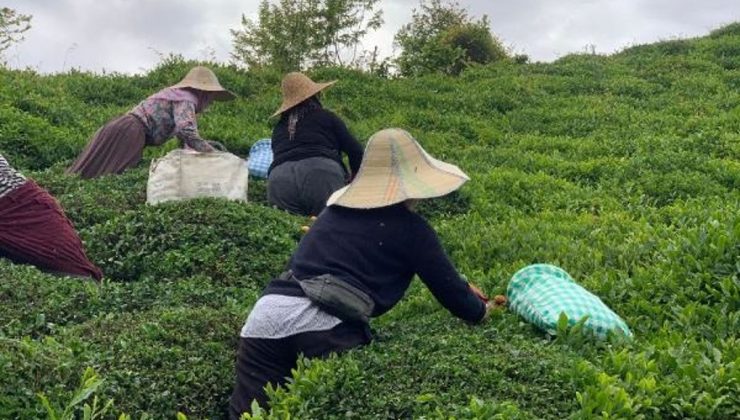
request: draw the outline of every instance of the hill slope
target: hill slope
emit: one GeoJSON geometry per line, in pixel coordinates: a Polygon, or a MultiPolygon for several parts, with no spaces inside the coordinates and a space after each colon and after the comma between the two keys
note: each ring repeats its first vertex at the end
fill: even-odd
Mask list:
{"type": "MultiPolygon", "coordinates": [[[[561,266],[626,320],[637,337],[632,344],[594,343],[573,333],[553,340],[506,312],[484,325],[471,327],[451,317],[418,282],[398,307],[372,324],[377,340],[369,347],[301,368],[289,391],[274,394],[275,417],[288,412],[295,418],[492,418],[547,418],[609,416],[664,418],[734,418],[740,414],[740,24],[732,24],[705,37],[633,47],[613,56],[571,55],[551,64],[501,65],[469,69],[459,78],[432,76],[416,79],[386,80],[348,71],[324,69],[311,74],[317,79],[340,79],[325,95],[325,104],[342,116],[363,142],[376,130],[397,125],[411,131],[432,155],[459,164],[473,179],[457,195],[425,204],[420,210],[430,218],[460,270],[489,292],[503,293],[512,273],[528,263],[547,262],[561,266]]],[[[250,181],[250,205],[207,200],[151,208],[144,205],[147,162],[122,176],[84,182],[61,173],[100,124],[125,111],[157,89],[176,82],[192,63],[169,60],[143,77],[78,73],[44,76],[27,71],[0,70],[0,152],[58,197],[80,232],[91,256],[109,277],[102,287],[49,277],[32,268],[0,261],[0,372],[0,418],[31,418],[45,414],[35,393],[42,392],[59,407],[69,402],[85,367],[93,366],[105,381],[96,394],[115,399],[116,411],[172,418],[178,410],[197,418],[223,416],[233,379],[233,360],[238,331],[261,288],[282,267],[298,240],[302,219],[265,207],[264,182],[250,181]]],[[[244,155],[251,143],[270,134],[269,116],[278,105],[280,74],[247,72],[214,65],[222,84],[239,94],[240,100],[215,106],[200,119],[201,133],[244,155]]],[[[148,159],[166,153],[166,148],[147,151],[148,159]]]]}

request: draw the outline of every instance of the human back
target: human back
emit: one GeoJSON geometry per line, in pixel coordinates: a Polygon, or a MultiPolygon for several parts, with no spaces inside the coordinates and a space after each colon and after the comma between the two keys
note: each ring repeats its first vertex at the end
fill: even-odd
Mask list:
{"type": "Polygon", "coordinates": [[[325,274],[332,274],[361,289],[372,297],[376,303],[376,316],[385,312],[401,299],[415,272],[415,246],[426,227],[423,219],[409,210],[404,204],[384,208],[361,210],[334,206],[328,207],[314,223],[297,248],[289,265],[297,278],[308,278],[325,274]]]}
{"type": "Polygon", "coordinates": [[[333,112],[318,105],[305,110],[292,131],[290,125],[290,116],[286,115],[282,117],[273,130],[272,137],[273,163],[271,169],[287,161],[295,161],[311,157],[323,157],[331,159],[338,163],[346,173],[348,172],[341,159],[342,146],[338,118],[333,112]]]}

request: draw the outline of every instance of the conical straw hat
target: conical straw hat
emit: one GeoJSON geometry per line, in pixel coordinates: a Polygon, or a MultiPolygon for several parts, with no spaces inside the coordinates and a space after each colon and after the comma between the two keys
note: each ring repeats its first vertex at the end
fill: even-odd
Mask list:
{"type": "Polygon", "coordinates": [[[316,94],[327,87],[333,85],[337,80],[324,83],[316,83],[302,73],[296,72],[292,72],[283,77],[281,86],[283,101],[280,107],[271,117],[273,117],[297,105],[316,94]]]}
{"type": "Polygon", "coordinates": [[[208,92],[215,92],[215,99],[223,101],[235,99],[236,95],[222,87],[213,71],[206,67],[200,66],[196,66],[190,70],[186,76],[179,82],[171,87],[178,88],[186,87],[208,92]]]}
{"type": "Polygon", "coordinates": [[[442,196],[456,190],[469,180],[468,176],[456,166],[435,159],[425,152],[418,142],[407,131],[397,128],[382,130],[374,134],[368,141],[360,168],[353,182],[333,193],[327,201],[327,205],[338,205],[351,208],[366,209],[383,207],[402,202],[409,199],[422,199],[442,196]]]}

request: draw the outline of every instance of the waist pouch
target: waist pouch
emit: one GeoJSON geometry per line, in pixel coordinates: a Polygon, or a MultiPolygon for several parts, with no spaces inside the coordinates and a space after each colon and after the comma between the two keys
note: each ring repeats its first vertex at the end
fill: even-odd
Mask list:
{"type": "Polygon", "coordinates": [[[374,308],[374,301],[363,291],[353,286],[347,282],[330,274],[325,274],[307,279],[300,280],[294,277],[290,271],[280,276],[292,278],[297,281],[307,297],[321,308],[345,321],[360,321],[367,324],[374,308]]]}

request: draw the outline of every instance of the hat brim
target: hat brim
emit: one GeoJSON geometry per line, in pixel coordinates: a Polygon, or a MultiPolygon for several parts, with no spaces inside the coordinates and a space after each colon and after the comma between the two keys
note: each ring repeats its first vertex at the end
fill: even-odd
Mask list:
{"type": "Polygon", "coordinates": [[[218,101],[229,101],[233,100],[237,97],[236,96],[233,92],[226,90],[222,90],[218,91],[208,91],[214,93],[214,99],[218,101]]]}
{"type": "Polygon", "coordinates": [[[185,82],[186,83],[180,82],[176,84],[169,87],[174,88],[187,88],[197,90],[204,92],[212,93],[215,100],[220,101],[229,101],[235,99],[237,96],[232,92],[227,90],[222,87],[193,86],[193,84],[185,82]]]}
{"type": "Polygon", "coordinates": [[[375,197],[371,198],[351,197],[348,193],[352,185],[348,185],[334,192],[327,201],[326,206],[337,205],[344,207],[359,209],[369,209],[386,207],[403,202],[407,200],[420,199],[430,199],[444,196],[458,190],[468,179],[450,176],[454,178],[447,187],[432,194],[422,194],[416,195],[412,194],[406,195],[399,195],[388,198],[375,197]]]}
{"type": "Polygon", "coordinates": [[[429,155],[407,132],[399,129],[387,129],[374,134],[368,141],[360,168],[352,183],[334,192],[327,201],[327,206],[338,205],[351,208],[366,209],[385,207],[412,199],[426,199],[444,196],[458,189],[471,178],[455,165],[438,160],[429,155]]]}
{"type": "Polygon", "coordinates": [[[334,192],[327,201],[326,206],[337,205],[350,208],[365,209],[387,207],[411,199],[430,199],[444,196],[457,190],[470,179],[466,174],[455,165],[443,162],[426,155],[425,157],[434,165],[426,168],[422,179],[414,180],[418,184],[425,184],[420,188],[405,188],[401,185],[402,181],[395,175],[387,176],[380,174],[376,177],[372,175],[362,173],[362,167],[352,183],[334,192]]]}
{"type": "Polygon", "coordinates": [[[290,101],[284,101],[278,110],[270,116],[270,118],[274,117],[296,106],[307,99],[315,95],[331,85],[335,84],[338,81],[336,80],[328,82],[320,83],[315,83],[313,87],[305,92],[301,96],[290,101]]]}

